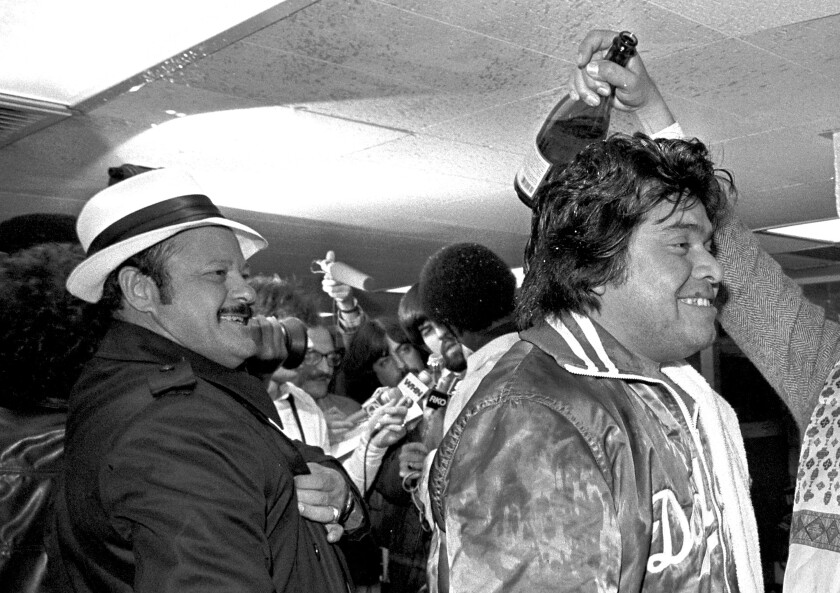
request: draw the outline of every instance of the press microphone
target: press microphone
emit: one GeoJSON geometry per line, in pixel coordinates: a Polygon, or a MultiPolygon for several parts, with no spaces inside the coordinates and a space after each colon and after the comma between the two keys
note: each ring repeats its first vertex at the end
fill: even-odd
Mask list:
{"type": "Polygon", "coordinates": [[[374,278],[347,264],[335,260],[335,253],[330,250],[324,260],[312,260],[311,269],[313,273],[322,273],[329,276],[335,281],[363,291],[370,292],[376,290],[376,287],[374,278]]]}

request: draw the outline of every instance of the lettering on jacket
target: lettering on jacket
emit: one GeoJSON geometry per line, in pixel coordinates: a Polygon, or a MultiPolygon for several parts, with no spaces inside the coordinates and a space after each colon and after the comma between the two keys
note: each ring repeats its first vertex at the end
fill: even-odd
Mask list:
{"type": "Polygon", "coordinates": [[[716,523],[715,514],[707,499],[704,485],[699,477],[703,475],[696,457],[692,462],[691,482],[694,487],[693,503],[688,516],[671,489],[663,489],[652,496],[654,522],[652,528],[652,543],[660,542],[661,550],[656,552],[653,547],[647,563],[648,572],[657,574],[672,566],[676,566],[688,558],[693,549],[702,547],[705,542],[705,555],[709,556],[720,543],[716,528],[704,543],[709,528],[716,523]]]}

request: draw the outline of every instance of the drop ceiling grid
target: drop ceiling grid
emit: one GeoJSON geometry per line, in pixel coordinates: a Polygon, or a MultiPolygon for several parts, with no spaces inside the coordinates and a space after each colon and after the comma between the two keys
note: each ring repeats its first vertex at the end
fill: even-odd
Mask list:
{"type": "Polygon", "coordinates": [[[383,4],[388,4],[471,31],[483,34],[562,59],[568,59],[574,55],[577,44],[586,31],[594,28],[622,30],[629,29],[638,35],[646,51],[655,56],[664,54],[679,48],[701,44],[720,35],[669,10],[663,10],[654,3],[641,0],[595,0],[586,3],[549,0],[533,0],[526,2],[512,2],[505,0],[458,2],[415,0],[384,0],[383,4]]]}
{"type": "Polygon", "coordinates": [[[800,2],[795,2],[788,0],[653,0],[654,4],[679,14],[686,18],[733,36],[744,35],[763,30],[837,14],[840,10],[840,3],[836,0],[811,0],[800,2]]]}
{"type": "Polygon", "coordinates": [[[515,172],[510,163],[521,160],[516,154],[471,144],[423,135],[411,135],[381,144],[350,155],[348,159],[355,161],[375,163],[385,167],[394,166],[412,168],[429,175],[450,175],[484,182],[490,185],[496,184],[507,185],[515,172]]]}
{"type": "Polygon", "coordinates": [[[524,54],[530,54],[530,59],[557,60],[544,55],[535,55],[533,51],[483,35],[371,2],[348,3],[336,0],[325,0],[281,23],[251,36],[249,42],[342,67],[386,80],[396,81],[404,85],[432,88],[439,92],[492,91],[503,85],[519,84],[529,76],[529,70],[514,67],[522,59],[524,54]],[[347,25],[339,36],[333,34],[329,23],[338,18],[347,25]]]}

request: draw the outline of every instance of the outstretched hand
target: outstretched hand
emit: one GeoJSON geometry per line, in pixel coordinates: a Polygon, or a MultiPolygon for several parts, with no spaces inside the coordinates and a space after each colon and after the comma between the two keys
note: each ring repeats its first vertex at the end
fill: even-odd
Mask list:
{"type": "Polygon", "coordinates": [[[380,449],[384,449],[398,442],[406,433],[404,422],[408,408],[397,401],[392,401],[387,404],[376,409],[367,422],[367,437],[371,445],[380,449]]]}

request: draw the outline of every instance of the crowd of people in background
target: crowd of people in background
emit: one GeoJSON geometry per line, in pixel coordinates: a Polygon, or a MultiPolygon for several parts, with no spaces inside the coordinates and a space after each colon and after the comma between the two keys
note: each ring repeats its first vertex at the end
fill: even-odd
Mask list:
{"type": "Polygon", "coordinates": [[[0,356],[3,495],[0,499],[0,589],[11,591],[340,591],[393,593],[517,591],[724,592],[759,593],[764,590],[744,447],[734,411],[684,359],[713,343],[717,317],[790,406],[806,438],[787,591],[817,591],[835,575],[833,548],[808,539],[807,522],[840,518],[834,466],[811,467],[835,445],[826,445],[836,427],[840,331],[765,255],[732,213],[733,177],[715,168],[702,141],[684,138],[638,55],[625,67],[598,61],[615,33],[595,30],[584,39],[570,85],[579,99],[597,103],[614,89],[621,108],[638,113],[645,134],[614,136],[587,148],[537,195],[522,288],[505,261],[485,245],[461,242],[443,246],[431,255],[391,315],[371,317],[356,290],[326,272],[319,285],[279,272],[250,276],[246,259],[267,245],[258,231],[224,217],[188,173],[120,167],[112,184],[90,200],[79,216],[25,215],[0,225],[0,356]],[[722,285],[729,289],[728,301],[715,306],[722,285]]]}

